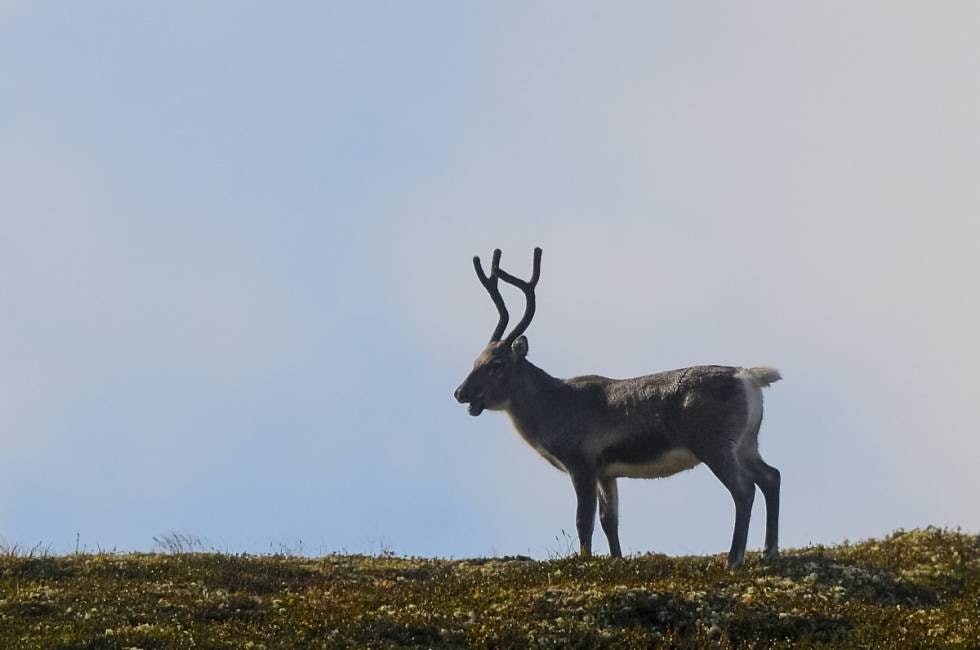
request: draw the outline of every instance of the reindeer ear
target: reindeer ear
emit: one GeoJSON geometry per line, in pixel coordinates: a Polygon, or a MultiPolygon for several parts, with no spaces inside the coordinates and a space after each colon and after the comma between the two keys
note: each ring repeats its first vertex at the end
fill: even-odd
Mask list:
{"type": "Polygon", "coordinates": [[[523,358],[527,355],[529,347],[527,338],[522,335],[517,338],[512,344],[512,350],[518,357],[523,358]]]}

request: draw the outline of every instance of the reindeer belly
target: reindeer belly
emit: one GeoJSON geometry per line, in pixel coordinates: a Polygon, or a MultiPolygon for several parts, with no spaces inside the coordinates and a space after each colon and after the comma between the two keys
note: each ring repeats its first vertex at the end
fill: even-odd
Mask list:
{"type": "Polygon", "coordinates": [[[691,451],[685,448],[676,448],[667,451],[651,459],[634,462],[617,461],[608,463],[603,469],[602,473],[606,476],[611,477],[638,478],[657,478],[666,477],[693,468],[701,462],[691,451]]]}

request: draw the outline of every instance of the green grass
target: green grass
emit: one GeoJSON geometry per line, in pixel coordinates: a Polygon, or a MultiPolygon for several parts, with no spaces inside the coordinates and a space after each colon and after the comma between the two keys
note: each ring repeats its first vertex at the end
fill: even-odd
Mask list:
{"type": "Polygon", "coordinates": [[[520,558],[457,560],[332,555],[317,559],[280,556],[245,556],[210,553],[41,555],[10,552],[0,556],[0,648],[94,648],[571,647],[867,647],[871,648],[978,647],[980,636],[980,536],[933,528],[892,534],[888,539],[788,551],[776,562],[763,563],[753,554],[741,570],[727,571],[722,556],[673,558],[655,554],[614,561],[607,558],[532,561],[520,558]]]}

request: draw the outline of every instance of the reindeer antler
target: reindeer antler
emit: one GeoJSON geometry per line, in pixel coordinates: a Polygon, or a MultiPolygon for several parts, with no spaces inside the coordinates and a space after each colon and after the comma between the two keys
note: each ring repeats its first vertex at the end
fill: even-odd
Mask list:
{"type": "Polygon", "coordinates": [[[489,278],[484,274],[479,256],[474,256],[473,261],[478,278],[489,294],[493,301],[499,313],[499,321],[491,336],[490,342],[499,341],[509,321],[509,315],[498,287],[499,262],[501,255],[500,249],[495,249],[492,258],[491,272],[489,278]]]}
{"type": "MultiPolygon", "coordinates": [[[[540,247],[535,247],[533,257],[533,270],[530,280],[526,281],[511,275],[502,269],[496,268],[496,275],[506,282],[522,290],[526,298],[526,307],[524,315],[504,341],[509,345],[527,329],[535,313],[535,295],[534,291],[539,279],[542,250],[540,247]]],[[[495,262],[497,258],[495,254],[495,262]]]]}

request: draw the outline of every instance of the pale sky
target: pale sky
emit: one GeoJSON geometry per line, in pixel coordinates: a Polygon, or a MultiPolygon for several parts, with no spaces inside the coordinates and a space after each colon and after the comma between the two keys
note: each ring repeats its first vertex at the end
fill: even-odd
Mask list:
{"type": "MultiPolygon", "coordinates": [[[[473,274],[470,258],[501,247],[505,268],[526,275],[534,245],[545,249],[536,317],[528,333],[532,361],[558,377],[597,373],[620,378],[701,363],[776,366],[786,379],[767,390],[760,449],[783,474],[783,546],[854,540],[929,523],[980,530],[980,429],[977,416],[980,314],[980,5],[974,2],[522,3],[64,3],[7,1],[0,8],[0,543],[33,545],[151,550],[154,537],[178,530],[230,551],[378,551],[453,557],[521,553],[545,558],[575,526],[571,482],[523,444],[500,413],[471,418],[451,397],[496,322],[495,310],[473,274]]],[[[625,552],[723,553],[729,544],[734,507],[722,485],[703,467],[665,480],[621,481],[621,538],[625,552]]],[[[758,496],[749,549],[762,547],[764,508],[758,496]]],[[[512,314],[523,309],[519,293],[507,292],[512,314]]]]}

